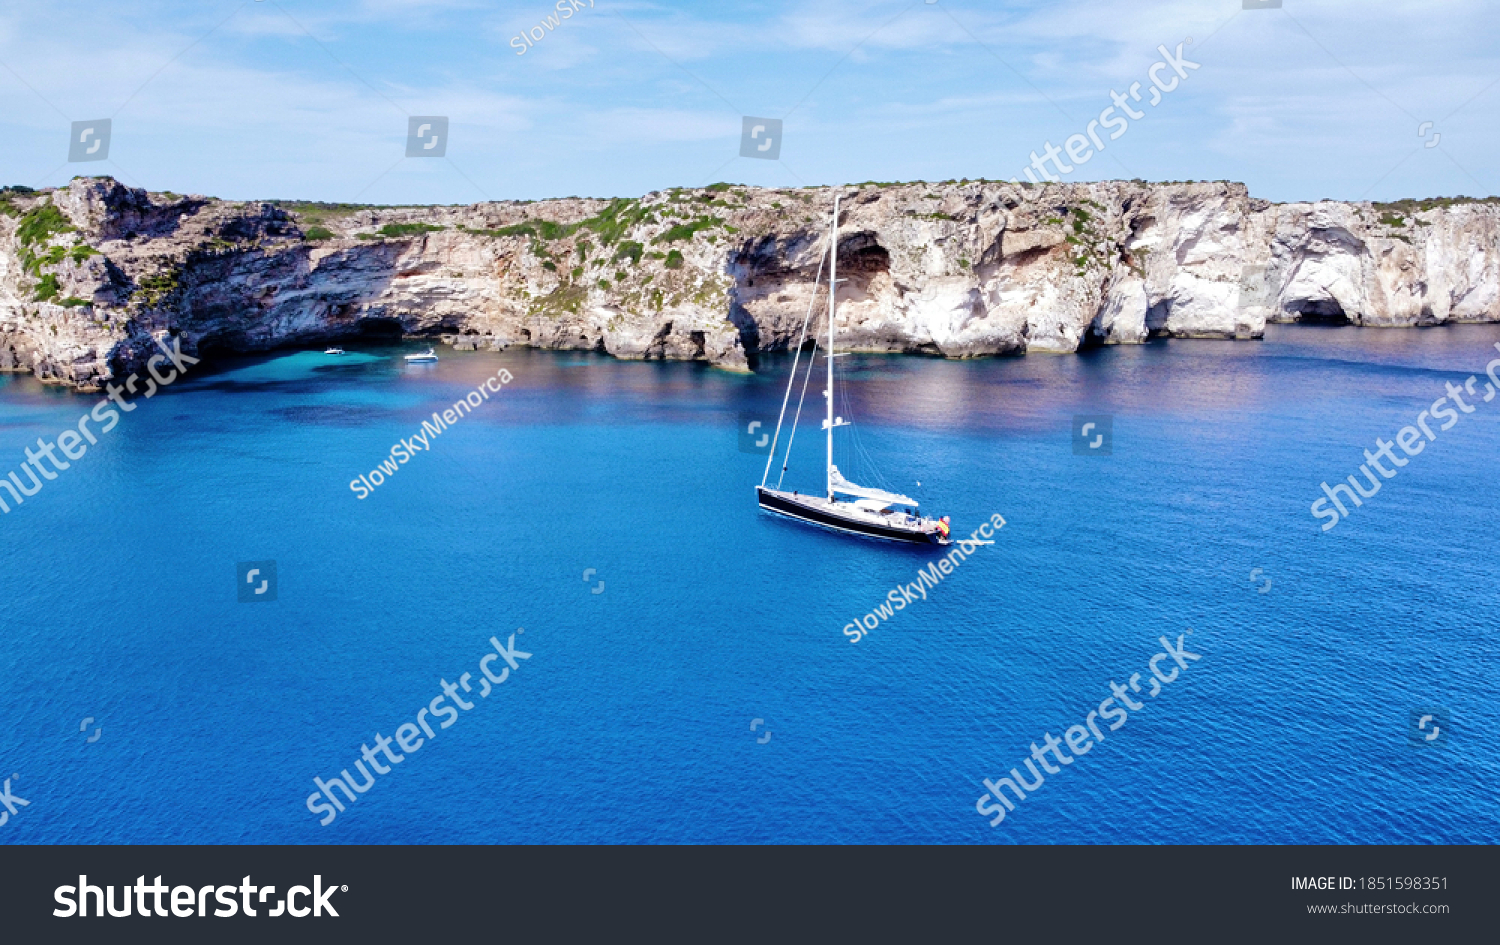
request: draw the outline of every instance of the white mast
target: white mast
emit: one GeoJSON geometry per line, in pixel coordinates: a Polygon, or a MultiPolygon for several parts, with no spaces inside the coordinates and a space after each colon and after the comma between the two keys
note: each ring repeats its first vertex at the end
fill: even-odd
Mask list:
{"type": "Polygon", "coordinates": [[[836,192],[835,197],[830,249],[830,289],[828,361],[828,381],[825,393],[827,401],[827,468],[826,472],[827,486],[827,496],[830,502],[834,500],[833,483],[832,479],[833,467],[834,393],[833,382],[834,360],[834,323],[836,307],[835,299],[838,280],[836,266],[838,234],[839,196],[836,192]]]}

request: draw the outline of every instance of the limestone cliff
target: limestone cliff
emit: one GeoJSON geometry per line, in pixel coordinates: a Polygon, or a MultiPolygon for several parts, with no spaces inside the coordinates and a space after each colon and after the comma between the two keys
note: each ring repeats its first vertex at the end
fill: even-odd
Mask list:
{"type": "MultiPolygon", "coordinates": [[[[235,202],[130,189],[109,178],[79,178],[63,189],[0,192],[0,369],[33,372],[45,381],[89,389],[140,368],[155,348],[151,337],[179,336],[184,350],[202,357],[379,335],[438,335],[463,347],[521,345],[605,351],[618,357],[698,360],[741,371],[757,351],[783,349],[797,339],[823,251],[834,189],[767,190],[726,185],[654,193],[639,199],[569,199],[420,208],[235,202]]],[[[1139,343],[1152,336],[1258,338],[1267,322],[1319,317],[1385,327],[1500,320],[1500,205],[1464,200],[1390,206],[1328,202],[1275,205],[1252,198],[1241,184],[1110,182],[1034,187],[994,182],[845,186],[839,251],[841,348],[961,357],[1077,350],[1083,343],[1139,343]]]]}

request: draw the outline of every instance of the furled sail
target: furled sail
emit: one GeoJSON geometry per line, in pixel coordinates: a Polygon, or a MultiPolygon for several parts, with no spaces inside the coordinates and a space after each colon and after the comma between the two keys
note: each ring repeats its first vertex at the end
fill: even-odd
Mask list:
{"type": "Polygon", "coordinates": [[[877,500],[890,505],[898,504],[916,507],[919,503],[915,500],[906,496],[854,484],[845,479],[835,465],[829,468],[829,480],[832,491],[842,494],[877,500]]]}

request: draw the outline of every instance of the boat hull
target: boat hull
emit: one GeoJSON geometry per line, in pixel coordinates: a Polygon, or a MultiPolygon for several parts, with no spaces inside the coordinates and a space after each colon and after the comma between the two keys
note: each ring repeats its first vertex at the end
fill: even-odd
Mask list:
{"type": "Polygon", "coordinates": [[[790,496],[757,486],[757,496],[762,510],[828,528],[873,538],[917,544],[947,545],[949,541],[936,533],[875,523],[860,518],[842,515],[806,502],[801,502],[794,496],[790,496]]]}

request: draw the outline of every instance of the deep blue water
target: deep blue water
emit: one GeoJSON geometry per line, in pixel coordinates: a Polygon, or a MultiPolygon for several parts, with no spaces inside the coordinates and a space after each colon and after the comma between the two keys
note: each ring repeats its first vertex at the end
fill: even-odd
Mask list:
{"type": "MultiPolygon", "coordinates": [[[[140,407],[39,494],[1,519],[0,773],[29,804],[0,829],[1,843],[905,842],[946,843],[1493,842],[1500,834],[1496,618],[1499,402],[1481,403],[1329,533],[1308,512],[1320,484],[1354,473],[1362,454],[1493,358],[1500,327],[1472,326],[1412,331],[1273,327],[1264,342],[1169,341],[1068,356],[950,362],[889,356],[841,359],[845,414],[890,487],[914,495],[965,534],[997,511],[1009,524],[936,588],[855,644],[840,631],[936,557],[935,552],[847,538],[758,514],[752,494],[765,460],[738,450],[738,414],[776,415],[789,360],[771,360],[757,376],[554,352],[442,353],[437,366],[403,367],[397,348],[281,355],[199,371],[140,407]],[[993,827],[974,810],[983,788],[1090,711],[1187,629],[1186,647],[1203,658],[993,827]],[[327,827],[303,805],[314,782],[351,768],[378,731],[390,737],[464,672],[474,673],[473,709],[410,755],[327,827]],[[362,501],[347,484],[501,365],[516,379],[362,501]],[[520,628],[516,646],[534,655],[480,701],[478,660],[520,628]],[[237,561],[276,560],[277,601],[237,602],[237,561]],[[1073,415],[1113,415],[1112,456],[1073,454],[1073,415]],[[1451,712],[1446,746],[1408,743],[1409,711],[1427,705],[1451,712]]],[[[94,400],[0,377],[0,474],[18,468],[24,446],[69,428],[94,400]]],[[[816,424],[804,425],[787,485],[816,490],[821,472],[816,424]]],[[[842,453],[839,466],[856,481],[874,474],[842,453]]]]}

